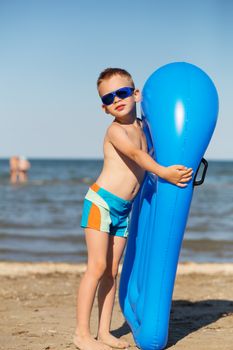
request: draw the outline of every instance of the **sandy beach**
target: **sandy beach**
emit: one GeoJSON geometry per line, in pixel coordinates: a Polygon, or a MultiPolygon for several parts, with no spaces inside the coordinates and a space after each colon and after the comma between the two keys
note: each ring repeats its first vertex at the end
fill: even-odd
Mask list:
{"type": "MultiPolygon", "coordinates": [[[[76,291],[82,274],[85,269],[85,265],[60,264],[56,263],[9,263],[1,262],[0,267],[0,277],[1,281],[0,288],[0,350],[60,350],[65,349],[76,350],[72,342],[72,337],[75,327],[75,315],[76,291]]],[[[196,350],[233,349],[233,264],[206,264],[184,263],[179,265],[174,291],[169,332],[169,340],[167,349],[188,350],[196,350]]],[[[127,339],[131,345],[130,349],[137,349],[129,328],[125,322],[119,306],[117,294],[114,310],[111,330],[114,335],[127,339]]],[[[91,321],[91,332],[96,336],[97,322],[97,304],[95,300],[91,321]]]]}

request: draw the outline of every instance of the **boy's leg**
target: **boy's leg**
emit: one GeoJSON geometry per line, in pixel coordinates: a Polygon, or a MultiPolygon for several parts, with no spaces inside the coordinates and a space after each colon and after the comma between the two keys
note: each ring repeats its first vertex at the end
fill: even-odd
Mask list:
{"type": "Polygon", "coordinates": [[[74,343],[78,348],[86,350],[109,350],[109,347],[92,338],[90,332],[90,317],[96,291],[98,284],[106,268],[106,263],[109,237],[108,233],[95,230],[90,228],[85,228],[85,236],[87,247],[88,256],[87,269],[81,280],[77,296],[77,323],[76,334],[74,338],[74,343]]]}
{"type": "Polygon", "coordinates": [[[129,346],[128,342],[121,340],[115,337],[110,334],[110,330],[111,320],[115,297],[117,285],[117,277],[119,265],[126,243],[126,239],[122,237],[114,236],[109,236],[109,242],[107,258],[107,267],[103,276],[100,282],[98,292],[99,316],[99,320],[98,339],[109,345],[114,347],[125,348],[129,346]]]}

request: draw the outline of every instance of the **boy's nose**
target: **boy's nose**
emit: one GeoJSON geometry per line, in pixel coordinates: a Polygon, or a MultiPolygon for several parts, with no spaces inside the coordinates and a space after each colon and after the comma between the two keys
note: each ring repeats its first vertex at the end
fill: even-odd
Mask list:
{"type": "Polygon", "coordinates": [[[121,100],[118,96],[114,96],[114,100],[113,103],[116,103],[121,100]]]}

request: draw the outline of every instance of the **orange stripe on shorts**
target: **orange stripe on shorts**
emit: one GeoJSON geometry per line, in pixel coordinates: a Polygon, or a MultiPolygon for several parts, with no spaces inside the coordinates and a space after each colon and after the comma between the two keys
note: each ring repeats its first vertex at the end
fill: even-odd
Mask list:
{"type": "Polygon", "coordinates": [[[95,183],[90,186],[90,187],[93,191],[97,192],[100,188],[100,187],[95,183]]]}
{"type": "Polygon", "coordinates": [[[92,204],[89,213],[87,226],[88,226],[95,229],[100,230],[101,220],[101,214],[99,208],[93,202],[92,204]]]}

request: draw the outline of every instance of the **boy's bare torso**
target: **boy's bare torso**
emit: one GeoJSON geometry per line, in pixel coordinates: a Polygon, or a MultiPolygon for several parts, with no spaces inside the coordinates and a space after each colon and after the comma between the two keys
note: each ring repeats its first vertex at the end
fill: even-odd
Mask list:
{"type": "MultiPolygon", "coordinates": [[[[145,174],[145,170],[140,167],[133,161],[124,155],[115,148],[110,141],[106,133],[104,140],[103,151],[104,149],[104,163],[103,168],[99,176],[96,181],[99,186],[126,200],[132,200],[136,195],[143,180],[145,174]]],[[[121,124],[121,127],[125,129],[130,140],[134,143],[136,147],[146,152],[147,152],[147,145],[146,138],[143,132],[141,122],[139,119],[136,119],[133,124],[121,124]]]]}

